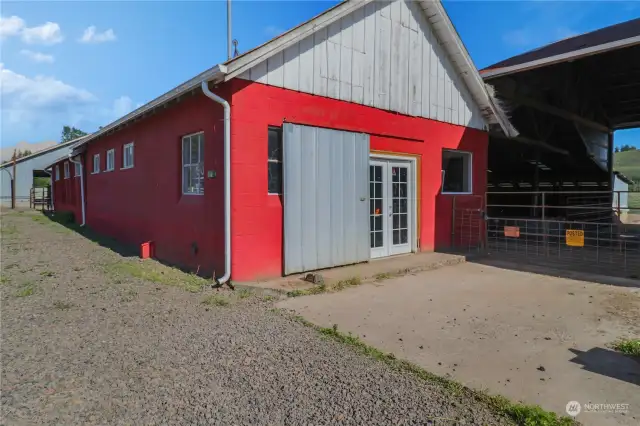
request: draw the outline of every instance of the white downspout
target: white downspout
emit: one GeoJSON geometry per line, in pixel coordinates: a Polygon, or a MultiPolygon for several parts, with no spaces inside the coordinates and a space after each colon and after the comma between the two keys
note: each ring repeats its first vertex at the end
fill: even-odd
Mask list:
{"type": "Polygon", "coordinates": [[[210,91],[208,87],[208,81],[204,80],[201,84],[202,90],[207,97],[222,105],[224,109],[224,205],[225,227],[225,274],[216,281],[220,284],[224,284],[229,280],[231,273],[231,224],[230,203],[231,199],[230,188],[231,179],[230,170],[230,118],[231,114],[229,102],[210,91]]]}
{"type": "Polygon", "coordinates": [[[80,168],[80,172],[81,200],[82,222],[80,226],[85,226],[85,208],[84,193],[83,174],[84,176],[83,170],[83,166],[81,161],[74,161],[72,157],[72,153],[71,152],[68,156],[70,162],[75,164],[79,164],[80,168]]]}

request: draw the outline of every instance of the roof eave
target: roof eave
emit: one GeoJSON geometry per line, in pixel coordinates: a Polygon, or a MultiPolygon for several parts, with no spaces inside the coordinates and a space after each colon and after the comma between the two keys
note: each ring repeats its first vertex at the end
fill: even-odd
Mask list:
{"type": "Polygon", "coordinates": [[[423,10],[431,17],[435,17],[440,21],[432,25],[434,30],[458,71],[475,101],[480,108],[486,123],[499,125],[506,136],[514,137],[520,133],[512,125],[507,115],[497,103],[497,101],[489,91],[458,34],[454,26],[440,1],[421,1],[423,10]],[[456,56],[460,58],[459,62],[455,60],[456,56]]]}
{"type": "Polygon", "coordinates": [[[629,47],[640,44],[640,36],[629,38],[573,51],[515,65],[497,68],[489,68],[482,70],[482,79],[488,80],[534,69],[563,62],[567,62],[585,57],[603,53],[610,51],[629,47]]]}

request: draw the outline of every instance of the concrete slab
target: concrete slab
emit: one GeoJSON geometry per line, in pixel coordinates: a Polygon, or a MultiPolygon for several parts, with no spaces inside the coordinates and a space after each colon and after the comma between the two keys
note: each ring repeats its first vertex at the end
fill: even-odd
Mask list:
{"type": "MultiPolygon", "coordinates": [[[[442,253],[427,252],[403,255],[371,260],[370,262],[327,269],[314,272],[321,274],[327,283],[336,282],[357,277],[363,282],[372,281],[382,277],[386,278],[394,276],[410,274],[436,269],[445,266],[456,265],[465,261],[465,256],[442,253]]],[[[292,275],[271,280],[251,282],[245,282],[241,284],[259,288],[266,288],[285,292],[293,290],[310,288],[313,284],[303,280],[306,274],[292,275]]]]}
{"type": "Polygon", "coordinates": [[[278,306],[292,310],[322,327],[337,324],[340,330],[353,332],[371,345],[423,366],[428,371],[453,378],[471,387],[507,396],[511,399],[537,404],[564,416],[567,402],[629,404],[628,413],[581,413],[577,419],[587,425],[640,425],[640,362],[607,349],[607,345],[623,336],[638,336],[640,332],[640,290],[636,288],[618,287],[502,269],[483,265],[465,263],[460,265],[357,287],[340,292],[285,300],[278,306]]]}

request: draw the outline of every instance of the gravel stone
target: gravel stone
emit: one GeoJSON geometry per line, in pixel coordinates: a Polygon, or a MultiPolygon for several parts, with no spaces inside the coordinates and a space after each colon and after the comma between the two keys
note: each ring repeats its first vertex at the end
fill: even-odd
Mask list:
{"type": "MultiPolygon", "coordinates": [[[[201,300],[216,290],[205,290],[200,294],[127,276],[114,275],[103,266],[123,259],[121,255],[57,224],[34,222],[34,213],[2,213],[2,363],[1,392],[3,424],[123,425],[127,424],[200,425],[357,425],[417,425],[446,423],[495,425],[512,424],[480,403],[462,395],[455,396],[440,387],[355,352],[352,348],[324,337],[282,313],[273,310],[273,304],[257,293],[226,306],[202,305],[201,300]],[[33,285],[33,295],[18,298],[15,292],[26,285],[33,285]],[[5,226],[16,227],[10,234],[3,231],[5,226]]],[[[230,291],[218,291],[221,296],[230,296],[230,291]]]]}

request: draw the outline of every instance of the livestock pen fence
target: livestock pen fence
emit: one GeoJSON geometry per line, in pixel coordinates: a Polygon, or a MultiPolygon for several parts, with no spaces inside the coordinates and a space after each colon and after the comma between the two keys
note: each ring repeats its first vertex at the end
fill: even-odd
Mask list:
{"type": "Polygon", "coordinates": [[[460,198],[453,201],[452,240],[456,251],[482,254],[498,259],[511,260],[518,263],[534,263],[557,268],[636,278],[640,278],[640,214],[632,200],[639,199],[640,193],[624,191],[558,191],[554,192],[533,191],[529,192],[489,192],[483,197],[460,198]]]}

